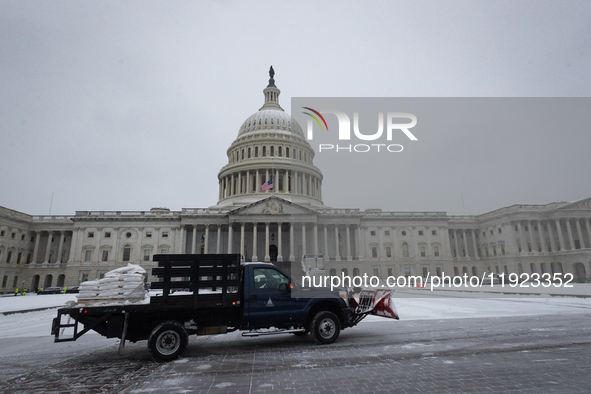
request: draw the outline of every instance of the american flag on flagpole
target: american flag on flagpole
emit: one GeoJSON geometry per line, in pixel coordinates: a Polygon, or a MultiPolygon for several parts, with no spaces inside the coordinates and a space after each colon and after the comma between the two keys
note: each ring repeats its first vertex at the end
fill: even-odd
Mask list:
{"type": "Polygon", "coordinates": [[[273,189],[273,181],[271,178],[270,180],[266,182],[261,186],[262,190],[263,191],[264,191],[268,190],[273,189]]]}

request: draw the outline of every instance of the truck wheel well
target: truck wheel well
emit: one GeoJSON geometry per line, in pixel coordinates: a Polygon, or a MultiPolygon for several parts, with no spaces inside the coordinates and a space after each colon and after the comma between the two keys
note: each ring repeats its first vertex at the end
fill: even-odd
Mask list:
{"type": "Polygon", "coordinates": [[[339,307],[335,302],[327,301],[322,301],[317,303],[311,308],[306,321],[306,329],[309,329],[311,321],[318,312],[325,311],[329,311],[333,313],[338,317],[342,327],[344,317],[342,311],[339,307]]]}

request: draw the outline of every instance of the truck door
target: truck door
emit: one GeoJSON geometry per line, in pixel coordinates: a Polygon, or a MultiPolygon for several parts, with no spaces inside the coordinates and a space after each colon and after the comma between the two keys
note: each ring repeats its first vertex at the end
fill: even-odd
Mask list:
{"type": "Polygon", "coordinates": [[[296,321],[301,314],[301,300],[292,297],[290,289],[290,279],[278,270],[272,267],[261,267],[250,270],[246,270],[247,275],[251,275],[248,281],[249,295],[245,301],[247,314],[246,317],[249,329],[257,328],[298,326],[300,322],[296,321]]]}

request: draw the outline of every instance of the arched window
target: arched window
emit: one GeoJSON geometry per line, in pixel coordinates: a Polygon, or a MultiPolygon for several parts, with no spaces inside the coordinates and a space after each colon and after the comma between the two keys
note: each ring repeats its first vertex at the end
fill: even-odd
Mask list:
{"type": "Polygon", "coordinates": [[[257,157],[258,157],[258,147],[255,147],[254,156],[257,157]]]}
{"type": "Polygon", "coordinates": [[[300,149],[299,154],[299,160],[302,160],[302,153],[300,149]]]}
{"type": "Polygon", "coordinates": [[[360,276],[360,273],[359,268],[354,268],[353,271],[353,275],[356,276],[360,276]]]}
{"type": "Polygon", "coordinates": [[[288,159],[289,157],[289,147],[286,147],[286,153],[285,155],[288,159]]]}
{"type": "Polygon", "coordinates": [[[403,257],[409,257],[408,243],[404,242],[402,245],[403,257]]]}
{"type": "Polygon", "coordinates": [[[282,157],[282,147],[278,147],[278,156],[281,157],[282,157]]]}
{"type": "Polygon", "coordinates": [[[271,146],[270,149],[270,156],[274,156],[274,146],[271,146]]]}
{"type": "Polygon", "coordinates": [[[263,146],[262,151],[262,156],[265,157],[266,155],[266,146],[263,146]]]}
{"type": "Polygon", "coordinates": [[[243,148],[241,154],[241,159],[244,160],[244,154],[245,152],[243,148]]]}
{"type": "Polygon", "coordinates": [[[331,268],[329,272],[329,275],[332,276],[336,276],[336,270],[335,268],[331,268]]]}
{"type": "Polygon", "coordinates": [[[248,148],[248,150],[247,157],[250,158],[251,158],[251,148],[248,148]]]}

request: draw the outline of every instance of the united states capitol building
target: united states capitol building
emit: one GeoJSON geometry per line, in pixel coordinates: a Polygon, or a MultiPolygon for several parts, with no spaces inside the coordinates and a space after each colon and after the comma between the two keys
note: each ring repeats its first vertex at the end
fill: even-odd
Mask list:
{"type": "Polygon", "coordinates": [[[324,205],[322,194],[323,173],[313,163],[315,153],[307,141],[300,126],[279,104],[279,91],[272,76],[264,91],[264,105],[238,127],[237,137],[227,150],[228,162],[218,173],[219,197],[216,205],[205,208],[183,208],[180,212],[158,207],[143,211],[80,211],[68,216],[36,216],[0,207],[0,292],[14,292],[15,288],[27,287],[74,286],[84,281],[100,278],[108,271],[130,263],[139,264],[146,268],[153,268],[152,255],[162,253],[240,253],[246,261],[270,261],[289,271],[291,264],[312,261],[328,274],[392,276],[427,275],[482,275],[486,273],[573,273],[576,282],[591,281],[591,198],[574,202],[555,202],[544,205],[515,205],[474,216],[457,216],[439,212],[389,212],[378,209],[339,209],[324,205]]]}

